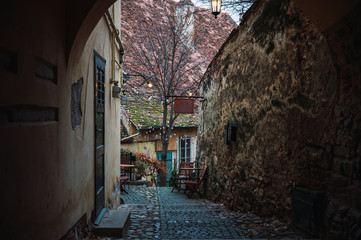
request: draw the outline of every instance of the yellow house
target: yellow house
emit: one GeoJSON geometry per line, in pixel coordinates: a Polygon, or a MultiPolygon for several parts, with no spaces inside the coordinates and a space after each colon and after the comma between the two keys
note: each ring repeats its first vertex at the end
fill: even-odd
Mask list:
{"type": "MultiPolygon", "coordinates": [[[[162,130],[162,108],[161,103],[154,99],[137,98],[133,98],[122,107],[122,119],[121,123],[122,129],[122,136],[121,143],[122,152],[139,153],[144,153],[148,154],[155,159],[160,160],[161,158],[162,144],[160,134],[162,130]]],[[[197,131],[198,115],[196,114],[180,114],[174,124],[169,142],[167,158],[167,163],[168,179],[172,170],[177,168],[180,162],[194,162],[196,157],[197,135],[197,131]]]]}

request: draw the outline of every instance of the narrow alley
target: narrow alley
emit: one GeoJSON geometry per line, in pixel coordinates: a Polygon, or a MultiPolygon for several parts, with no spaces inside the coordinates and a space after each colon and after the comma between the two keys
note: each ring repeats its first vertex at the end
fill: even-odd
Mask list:
{"type": "Polygon", "coordinates": [[[0,179],[2,186],[0,231],[3,240],[104,240],[137,239],[288,239],[361,240],[361,0],[334,1],[322,0],[68,0],[37,1],[4,1],[0,9],[0,114],[1,158],[0,179]],[[157,184],[164,186],[178,185],[202,194],[188,199],[183,192],[174,191],[169,187],[149,187],[157,184]]]}
{"type": "MultiPolygon", "coordinates": [[[[126,235],[126,239],[302,239],[296,235],[284,224],[273,218],[261,218],[253,214],[241,213],[228,211],[222,204],[216,204],[205,199],[195,196],[189,199],[181,192],[176,191],[172,192],[170,187],[151,187],[130,185],[125,187],[129,193],[122,196],[124,203],[118,209],[126,209],[131,211],[131,222],[126,235]]],[[[102,240],[110,240],[110,238],[102,238],[102,240]]]]}

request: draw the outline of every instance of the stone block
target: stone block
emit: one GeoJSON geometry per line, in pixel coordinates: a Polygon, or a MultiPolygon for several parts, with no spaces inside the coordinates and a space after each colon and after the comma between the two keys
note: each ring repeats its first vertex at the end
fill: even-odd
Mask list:
{"type": "Polygon", "coordinates": [[[361,239],[361,228],[357,225],[355,224],[351,229],[350,235],[350,239],[361,239]]]}
{"type": "Polygon", "coordinates": [[[118,238],[124,237],[128,226],[130,222],[130,211],[124,210],[108,210],[98,225],[94,227],[94,231],[96,235],[107,237],[120,237],[118,238]]]}
{"type": "Polygon", "coordinates": [[[317,159],[314,160],[317,165],[318,166],[322,168],[327,170],[331,169],[332,165],[332,155],[328,152],[321,149],[320,148],[317,152],[317,159]]]}
{"type": "Polygon", "coordinates": [[[343,174],[344,164],[345,160],[341,158],[337,157],[336,156],[333,160],[333,169],[335,172],[335,173],[339,174],[343,174]]]}
{"type": "Polygon", "coordinates": [[[361,189],[359,185],[360,184],[356,184],[348,188],[348,189],[350,201],[353,207],[357,209],[361,209],[361,189]]]}
{"type": "Polygon", "coordinates": [[[340,188],[344,188],[348,187],[349,183],[348,179],[346,177],[342,177],[342,176],[337,175],[335,176],[329,177],[326,179],[326,183],[329,185],[334,186],[340,188]]]}
{"type": "Polygon", "coordinates": [[[359,224],[361,224],[361,211],[357,209],[351,208],[353,209],[349,209],[348,213],[348,217],[353,221],[359,224]]]}
{"type": "Polygon", "coordinates": [[[36,79],[40,80],[41,81],[45,81],[49,83],[51,82],[52,83],[57,84],[57,67],[53,64],[39,57],[36,57],[35,62],[35,73],[36,79]]]}
{"type": "Polygon", "coordinates": [[[333,149],[333,154],[336,156],[344,158],[349,158],[350,156],[350,149],[348,147],[344,146],[335,146],[333,149]]]}
{"type": "Polygon", "coordinates": [[[354,165],[352,161],[344,161],[343,166],[343,174],[346,176],[351,177],[353,173],[353,167],[354,165]]]}

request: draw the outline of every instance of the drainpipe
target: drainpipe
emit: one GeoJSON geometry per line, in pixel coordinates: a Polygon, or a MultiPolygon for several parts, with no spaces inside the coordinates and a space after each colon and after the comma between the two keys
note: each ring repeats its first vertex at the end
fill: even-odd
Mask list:
{"type": "Polygon", "coordinates": [[[126,137],[120,140],[123,141],[125,140],[139,135],[141,133],[136,133],[136,134],[126,137]]]}
{"type": "Polygon", "coordinates": [[[113,20],[115,16],[114,9],[114,5],[112,11],[113,18],[111,15],[108,9],[105,13],[105,17],[107,24],[110,29],[112,33],[112,74],[110,83],[115,85],[116,87],[120,82],[119,94],[122,95],[121,90],[123,86],[123,75],[122,66],[124,58],[124,48],[119,36],[119,29],[117,29],[115,25],[113,20]],[[117,62],[115,58],[115,51],[117,47],[115,42],[117,42],[119,46],[120,62],[117,62]],[[115,80],[115,69],[116,65],[119,67],[120,71],[120,80],[118,81],[115,80]]]}

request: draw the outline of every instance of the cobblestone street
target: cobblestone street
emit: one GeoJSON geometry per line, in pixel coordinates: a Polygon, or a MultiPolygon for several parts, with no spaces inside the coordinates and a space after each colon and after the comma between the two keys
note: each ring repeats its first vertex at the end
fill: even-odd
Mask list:
{"type": "Polygon", "coordinates": [[[126,209],[131,211],[131,222],[127,234],[126,239],[302,239],[296,235],[284,224],[274,219],[264,219],[252,214],[246,214],[231,212],[226,209],[223,205],[213,203],[206,200],[195,197],[189,199],[181,192],[171,192],[171,188],[167,187],[155,188],[157,187],[135,186],[126,186],[126,190],[130,193],[121,195],[125,204],[121,205],[118,209],[126,209]]]}

